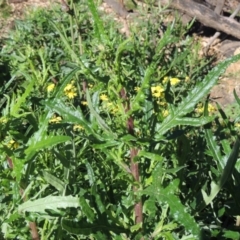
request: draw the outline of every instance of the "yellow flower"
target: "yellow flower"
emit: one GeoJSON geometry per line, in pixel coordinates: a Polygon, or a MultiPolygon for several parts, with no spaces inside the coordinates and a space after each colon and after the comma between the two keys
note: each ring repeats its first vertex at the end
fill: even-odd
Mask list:
{"type": "Polygon", "coordinates": [[[69,99],[73,99],[76,95],[77,97],[77,89],[74,85],[74,81],[73,80],[70,84],[66,84],[68,85],[64,88],[64,93],[69,99]]]}
{"type": "Polygon", "coordinates": [[[171,86],[173,86],[177,85],[180,81],[178,78],[171,78],[170,81],[171,86]]]}
{"type": "Polygon", "coordinates": [[[70,99],[72,99],[77,96],[77,93],[74,91],[70,91],[64,94],[70,99]]]}
{"type": "Polygon", "coordinates": [[[59,116],[57,117],[55,116],[49,120],[49,123],[60,123],[62,120],[63,119],[59,116]]]}
{"type": "Polygon", "coordinates": [[[169,111],[167,110],[163,110],[162,113],[163,117],[167,117],[169,115],[169,111]]]}
{"type": "Polygon", "coordinates": [[[114,106],[111,110],[112,115],[113,114],[115,114],[120,111],[119,110],[118,106],[114,106]]]}
{"type": "Polygon", "coordinates": [[[234,124],[236,128],[240,128],[240,123],[238,122],[237,122],[234,124]]]}
{"type": "Polygon", "coordinates": [[[185,78],[185,82],[189,82],[190,80],[189,76],[186,76],[185,78]]]}
{"type": "Polygon", "coordinates": [[[164,77],[163,82],[163,84],[166,84],[168,82],[169,78],[168,77],[164,77]]]}
{"type": "Polygon", "coordinates": [[[75,88],[74,85],[74,81],[71,81],[71,83],[67,84],[65,88],[64,87],[64,92],[67,91],[69,91],[73,89],[71,88],[75,88]]]}
{"type": "Polygon", "coordinates": [[[19,144],[14,140],[10,140],[7,145],[10,149],[17,149],[19,146],[19,144]]]}
{"type": "Polygon", "coordinates": [[[162,96],[163,96],[164,88],[161,86],[155,86],[151,87],[152,96],[158,98],[162,96]]]}
{"type": "Polygon", "coordinates": [[[90,88],[93,88],[93,84],[88,84],[89,89],[90,88]]]}
{"type": "Polygon", "coordinates": [[[53,91],[54,87],[55,89],[55,85],[56,84],[52,83],[48,85],[47,88],[47,92],[49,92],[53,91]]]}
{"type": "Polygon", "coordinates": [[[87,101],[81,101],[81,104],[87,106],[88,105],[87,101]]]}
{"type": "Polygon", "coordinates": [[[106,94],[101,94],[100,96],[100,100],[104,101],[108,101],[108,98],[106,94]]]}
{"type": "Polygon", "coordinates": [[[202,104],[200,104],[202,103],[198,104],[196,109],[195,110],[196,112],[201,114],[202,113],[204,112],[204,108],[202,104]]]}
{"type": "Polygon", "coordinates": [[[140,89],[140,87],[134,87],[134,89],[137,93],[140,89]]]}
{"type": "Polygon", "coordinates": [[[165,106],[167,106],[167,102],[165,101],[157,101],[157,104],[164,107],[165,106]]]}
{"type": "MultiPolygon", "coordinates": [[[[202,113],[204,112],[204,106],[202,104],[198,104],[196,110],[195,109],[196,112],[201,114],[202,113]]],[[[216,110],[216,109],[213,105],[209,103],[208,106],[208,112],[211,113],[215,112],[216,110]]]]}
{"type": "Polygon", "coordinates": [[[212,104],[208,104],[208,112],[211,113],[216,111],[215,105],[214,107],[212,104]]]}
{"type": "Polygon", "coordinates": [[[79,124],[78,125],[74,125],[73,128],[74,131],[77,131],[84,130],[84,127],[79,124]]]}

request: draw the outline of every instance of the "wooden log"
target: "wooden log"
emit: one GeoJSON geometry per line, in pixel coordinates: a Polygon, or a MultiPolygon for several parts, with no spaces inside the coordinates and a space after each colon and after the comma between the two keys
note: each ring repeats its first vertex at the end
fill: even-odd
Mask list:
{"type": "MultiPolygon", "coordinates": [[[[195,18],[199,21],[206,26],[216,29],[218,31],[223,32],[236,38],[240,39],[240,23],[239,23],[233,19],[222,16],[211,9],[202,4],[199,3],[199,0],[155,0],[155,4],[167,5],[180,11],[190,16],[195,18]]],[[[103,0],[111,6],[116,13],[125,18],[126,18],[129,13],[126,10],[117,0],[103,0]]],[[[145,0],[138,0],[143,2],[145,0]]]]}
{"type": "Polygon", "coordinates": [[[219,31],[224,32],[229,35],[233,36],[239,39],[240,39],[240,23],[237,22],[233,19],[222,16],[221,15],[216,13],[212,10],[207,7],[192,0],[158,0],[155,2],[157,3],[160,1],[161,5],[166,5],[170,4],[170,6],[183,12],[190,16],[195,18],[206,26],[211,27],[219,31]]]}

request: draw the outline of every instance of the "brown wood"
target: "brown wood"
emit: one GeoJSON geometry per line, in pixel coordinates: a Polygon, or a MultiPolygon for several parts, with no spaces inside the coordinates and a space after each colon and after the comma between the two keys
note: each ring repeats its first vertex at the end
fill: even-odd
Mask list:
{"type": "Polygon", "coordinates": [[[207,7],[192,0],[157,0],[156,3],[160,2],[162,5],[166,5],[170,3],[170,6],[183,12],[192,17],[194,17],[206,26],[211,27],[219,31],[224,32],[239,39],[240,39],[240,23],[237,22],[233,19],[221,16],[221,15],[216,13],[212,10],[207,7]]]}
{"type": "MultiPolygon", "coordinates": [[[[199,21],[206,26],[211,27],[215,29],[220,32],[222,32],[240,39],[240,23],[239,23],[233,19],[222,16],[218,13],[222,9],[222,5],[225,1],[219,0],[214,8],[212,5],[203,1],[195,0],[155,0],[155,4],[158,5],[160,1],[160,5],[167,5],[180,11],[190,16],[195,18],[199,21]],[[204,5],[208,4],[208,6],[204,5]]],[[[126,18],[129,14],[121,3],[122,1],[119,2],[114,0],[104,0],[117,14],[125,18],[126,18]]],[[[143,2],[145,0],[138,0],[143,2]]]]}

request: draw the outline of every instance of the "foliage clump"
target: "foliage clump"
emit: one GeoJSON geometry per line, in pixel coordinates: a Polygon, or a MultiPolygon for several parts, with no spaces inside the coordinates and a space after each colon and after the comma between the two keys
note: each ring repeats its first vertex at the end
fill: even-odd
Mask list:
{"type": "Polygon", "coordinates": [[[209,71],[206,61],[197,56],[198,47],[180,24],[176,23],[169,24],[165,31],[159,32],[159,25],[147,19],[143,24],[137,23],[129,27],[129,36],[120,34],[115,22],[97,11],[97,7],[92,0],[70,4],[68,13],[57,8],[49,11],[39,10],[32,13],[23,21],[16,22],[16,29],[4,43],[1,53],[1,64],[9,71],[1,77],[1,146],[0,184],[1,192],[1,231],[6,239],[29,238],[30,231],[28,225],[43,239],[197,239],[209,237],[239,237],[238,232],[232,221],[224,228],[227,219],[231,219],[238,210],[239,167],[238,157],[239,144],[236,128],[237,124],[228,120],[221,107],[208,102],[207,95],[227,66],[239,57],[221,63],[215,68],[209,71]]]}

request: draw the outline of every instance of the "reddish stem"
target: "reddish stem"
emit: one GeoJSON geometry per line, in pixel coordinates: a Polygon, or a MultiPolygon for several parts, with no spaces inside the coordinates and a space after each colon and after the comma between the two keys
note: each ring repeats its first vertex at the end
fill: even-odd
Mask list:
{"type": "MultiPolygon", "coordinates": [[[[139,183],[139,163],[135,162],[134,163],[134,159],[137,155],[139,150],[135,148],[131,148],[130,151],[130,158],[131,168],[131,172],[136,182],[139,183]]],[[[138,224],[143,222],[143,215],[142,204],[141,199],[140,201],[136,203],[134,207],[135,219],[135,224],[138,224]]],[[[127,97],[127,94],[124,88],[122,88],[120,92],[120,95],[123,100],[125,100],[124,103],[125,113],[127,113],[130,109],[130,105],[129,101],[127,97]]],[[[131,115],[127,120],[126,125],[129,134],[130,134],[134,136],[134,119],[131,115]]],[[[138,187],[134,186],[133,189],[133,190],[135,194],[138,190],[138,187]]]]}
{"type": "MultiPolygon", "coordinates": [[[[35,222],[29,222],[29,227],[31,231],[31,234],[32,240],[40,240],[40,238],[38,232],[37,227],[35,222]]],[[[15,168],[14,167],[12,159],[9,157],[7,157],[7,161],[10,168],[11,169],[15,168]]],[[[19,191],[21,196],[23,196],[24,192],[24,188],[23,190],[21,187],[19,191]]],[[[25,195],[23,199],[25,201],[23,202],[27,201],[27,199],[25,195]]]]}

